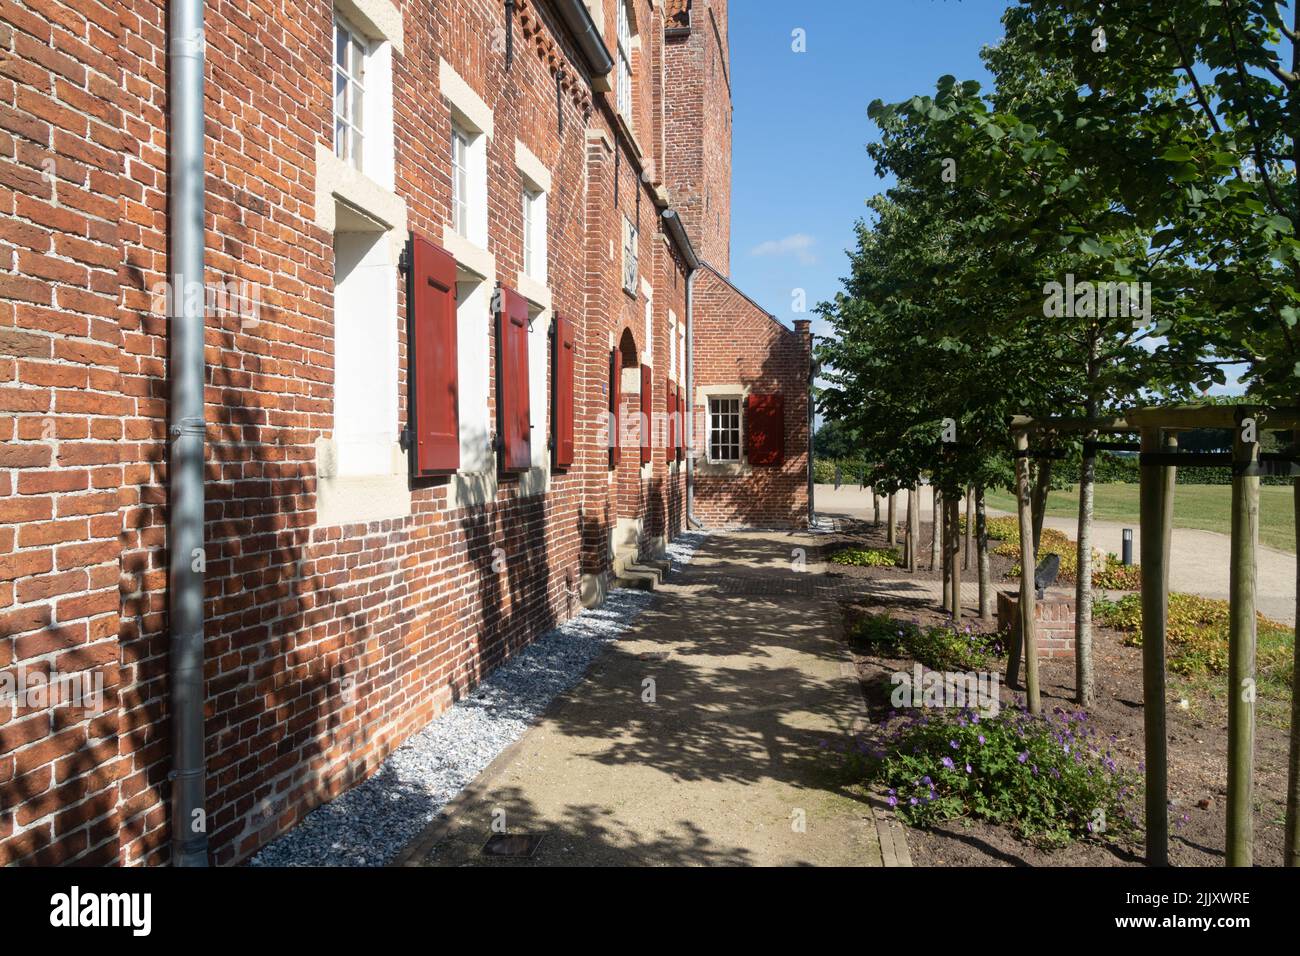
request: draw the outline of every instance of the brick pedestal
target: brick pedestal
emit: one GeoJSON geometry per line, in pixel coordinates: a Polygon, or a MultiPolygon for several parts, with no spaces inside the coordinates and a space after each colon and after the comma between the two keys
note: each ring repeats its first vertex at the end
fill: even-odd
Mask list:
{"type": "MultiPolygon", "coordinates": [[[[1054,659],[1073,660],[1075,655],[1075,626],[1076,604],[1073,591],[1059,588],[1046,589],[1044,598],[1035,602],[1035,618],[1037,626],[1037,645],[1040,659],[1054,659]]],[[[1000,628],[1010,628],[1014,633],[1019,627],[1019,591],[1001,590],[997,598],[997,620],[1000,628]]]]}

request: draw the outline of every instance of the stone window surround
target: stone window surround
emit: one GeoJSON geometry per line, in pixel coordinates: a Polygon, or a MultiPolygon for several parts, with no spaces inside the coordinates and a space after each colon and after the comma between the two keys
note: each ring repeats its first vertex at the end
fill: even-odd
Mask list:
{"type": "MultiPolygon", "coordinates": [[[[393,191],[334,155],[332,114],[328,144],[317,142],[315,153],[315,224],[330,234],[340,229],[381,232],[388,236],[391,262],[395,265],[407,239],[407,203],[393,191]]],[[[332,437],[317,439],[317,493],[316,526],[326,527],[403,518],[412,513],[405,452],[395,444],[388,474],[338,476],[338,445],[332,437]]],[[[332,8],[372,43],[390,43],[392,52],[403,53],[402,15],[390,0],[336,0],[332,8]]]]}
{"type": "Polygon", "coordinates": [[[753,474],[753,467],[746,459],[745,451],[746,447],[745,411],[746,401],[751,390],[748,386],[739,383],[718,385],[696,386],[695,407],[703,406],[705,418],[704,437],[705,444],[704,453],[695,457],[693,468],[699,475],[709,477],[743,477],[753,474]],[[722,463],[710,462],[707,457],[709,397],[735,397],[740,399],[741,433],[740,461],[722,463]]]}

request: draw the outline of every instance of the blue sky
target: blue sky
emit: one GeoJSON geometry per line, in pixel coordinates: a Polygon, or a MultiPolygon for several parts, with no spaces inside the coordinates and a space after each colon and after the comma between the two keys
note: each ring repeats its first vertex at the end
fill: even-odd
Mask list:
{"type": "MultiPolygon", "coordinates": [[[[1000,15],[1007,5],[1004,0],[817,0],[795,5],[785,0],[731,0],[730,39],[734,83],[732,278],[749,295],[788,325],[796,317],[811,317],[813,305],[832,296],[847,272],[846,250],[853,246],[853,223],[864,214],[866,199],[884,187],[864,150],[876,133],[865,108],[875,98],[894,101],[933,91],[936,80],[945,73],[988,83],[978,55],[982,46],[1001,38],[1000,15]],[[805,289],[809,314],[796,316],[793,310],[793,289],[805,289]],[[802,29],[806,36],[806,53],[792,51],[792,31],[802,29]]],[[[819,319],[814,323],[814,332],[824,333],[819,319]]]]}

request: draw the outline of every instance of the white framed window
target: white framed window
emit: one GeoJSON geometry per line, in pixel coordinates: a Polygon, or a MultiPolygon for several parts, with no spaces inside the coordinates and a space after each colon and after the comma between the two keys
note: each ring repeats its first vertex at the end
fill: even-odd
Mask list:
{"type": "Polygon", "coordinates": [[[741,398],[737,396],[709,397],[708,414],[708,457],[710,462],[721,463],[738,463],[741,459],[741,398]]]}
{"type": "Polygon", "coordinates": [[[470,220],[469,207],[470,199],[469,168],[472,136],[459,126],[453,123],[451,140],[452,178],[452,225],[455,232],[468,239],[470,230],[470,220]]]}
{"type": "Polygon", "coordinates": [[[334,27],[334,154],[358,170],[363,169],[366,101],[366,63],[369,52],[367,40],[336,13],[334,27]]]}
{"type": "Polygon", "coordinates": [[[522,190],[523,236],[523,270],[525,274],[543,284],[547,282],[546,243],[547,215],[546,193],[526,186],[522,190]]]}
{"type": "Polygon", "coordinates": [[[628,0],[617,0],[617,76],[616,103],[618,111],[624,116],[631,127],[633,119],[633,79],[631,65],[632,33],[628,5],[628,0]]]}
{"type": "Polygon", "coordinates": [[[623,241],[623,289],[631,294],[636,295],[639,270],[638,259],[639,237],[637,227],[628,217],[624,216],[623,241]]]}

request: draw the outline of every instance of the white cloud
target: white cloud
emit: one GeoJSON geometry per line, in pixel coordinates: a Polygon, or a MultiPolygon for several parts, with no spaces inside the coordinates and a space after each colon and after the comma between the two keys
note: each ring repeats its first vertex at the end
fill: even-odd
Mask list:
{"type": "Polygon", "coordinates": [[[811,249],[815,242],[812,236],[802,233],[795,233],[777,240],[770,240],[762,243],[752,249],[750,254],[757,257],[766,256],[776,256],[780,257],[793,256],[801,263],[806,265],[816,262],[816,258],[811,249]]]}

